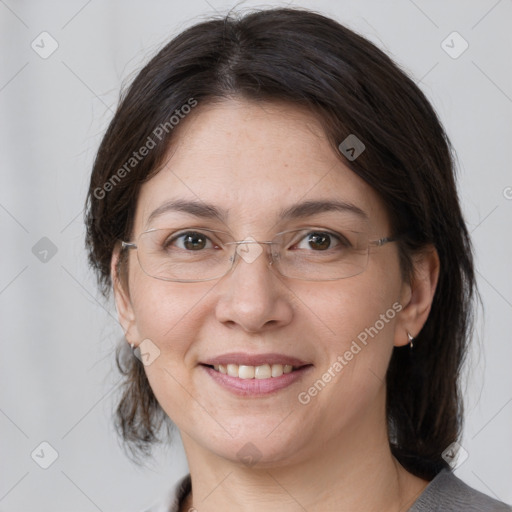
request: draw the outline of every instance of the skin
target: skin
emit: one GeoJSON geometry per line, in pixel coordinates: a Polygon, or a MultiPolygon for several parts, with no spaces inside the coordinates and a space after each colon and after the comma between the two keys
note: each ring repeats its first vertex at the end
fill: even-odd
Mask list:
{"type": "MultiPolygon", "coordinates": [[[[408,283],[402,279],[396,243],[391,243],[371,250],[366,271],[356,276],[335,281],[315,282],[284,278],[269,269],[265,253],[250,264],[240,259],[234,270],[218,280],[198,283],[165,282],[145,275],[138,264],[136,251],[130,251],[126,287],[116,278],[114,288],[119,317],[129,343],[137,344],[148,338],[160,349],[160,356],[145,369],[151,386],[162,407],[180,430],[192,477],[193,491],[183,510],[193,506],[201,512],[223,510],[260,511],[263,504],[266,511],[405,511],[428,484],[405,470],[391,455],[388,443],[385,409],[385,375],[393,347],[408,344],[407,332],[417,334],[427,319],[436,285],[439,265],[435,250],[426,250],[414,259],[414,276],[408,283]],[[301,381],[270,395],[260,398],[235,396],[212,380],[198,362],[229,352],[263,353],[275,352],[297,357],[313,365],[301,381]],[[298,402],[297,394],[308,389],[347,349],[360,332],[371,326],[398,301],[403,308],[306,406],[298,402]],[[247,443],[253,443],[261,457],[257,464],[247,467],[236,454],[247,443]]],[[[388,215],[379,195],[344,164],[326,139],[318,121],[309,113],[294,106],[233,99],[199,106],[179,126],[169,158],[162,170],[142,186],[135,214],[134,237],[149,228],[179,223],[230,231],[236,239],[270,240],[276,232],[309,224],[320,225],[332,222],[331,212],[318,214],[310,219],[284,225],[278,215],[281,209],[305,200],[342,199],[366,211],[373,239],[391,235],[388,215]],[[201,220],[187,214],[168,213],[148,226],[149,213],[169,199],[201,200],[227,210],[226,222],[201,220]]],[[[112,260],[113,276],[119,253],[117,247],[112,260]]]]}

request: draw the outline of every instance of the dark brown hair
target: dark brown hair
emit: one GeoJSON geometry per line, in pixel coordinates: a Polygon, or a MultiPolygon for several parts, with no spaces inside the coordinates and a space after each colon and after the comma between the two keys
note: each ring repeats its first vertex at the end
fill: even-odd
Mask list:
{"type": "MultiPolygon", "coordinates": [[[[340,159],[380,194],[387,208],[395,232],[407,233],[399,242],[401,263],[405,278],[411,274],[413,254],[432,244],[440,257],[440,275],[429,318],[414,342],[414,350],[395,347],[387,374],[387,414],[392,452],[410,472],[429,479],[447,465],[440,454],[460,434],[462,410],[458,379],[471,328],[474,275],[471,245],[458,201],[450,143],[432,107],[414,82],[375,45],[333,20],[303,9],[269,9],[241,16],[233,15],[196,24],[173,39],[142,69],[122,98],[97,153],[88,193],[86,218],[89,261],[97,273],[101,289],[107,297],[111,287],[110,262],[116,241],[130,239],[137,197],[142,183],[158,171],[172,143],[174,132],[169,119],[193,99],[199,104],[234,97],[258,101],[282,101],[309,109],[322,123],[334,150],[350,134],[355,134],[367,148],[355,161],[348,161],[340,152],[340,159]],[[155,144],[145,157],[132,162],[133,153],[149,143],[149,137],[155,144]],[[154,131],[166,124],[168,128],[157,138],[154,131]]],[[[134,452],[149,452],[165,416],[150,388],[141,363],[123,348],[117,362],[126,378],[116,421],[121,434],[134,452]]]]}

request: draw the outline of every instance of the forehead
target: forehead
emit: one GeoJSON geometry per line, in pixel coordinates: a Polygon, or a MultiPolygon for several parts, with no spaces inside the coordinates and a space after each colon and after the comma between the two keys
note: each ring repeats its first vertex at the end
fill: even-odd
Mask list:
{"type": "Polygon", "coordinates": [[[169,201],[192,201],[216,206],[226,214],[224,220],[235,229],[237,225],[263,231],[275,225],[283,211],[301,202],[336,201],[353,205],[365,212],[371,224],[378,229],[387,228],[387,216],[381,200],[374,190],[345,165],[328,140],[317,118],[306,110],[280,103],[260,103],[236,100],[226,100],[215,104],[200,105],[182,121],[171,144],[166,163],[159,172],[141,187],[135,219],[135,231],[140,232],[147,228],[152,212],[169,201]]]}

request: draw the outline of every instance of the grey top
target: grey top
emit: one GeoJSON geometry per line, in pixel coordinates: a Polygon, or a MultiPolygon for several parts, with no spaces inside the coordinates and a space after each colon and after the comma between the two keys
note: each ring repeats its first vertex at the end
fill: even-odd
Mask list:
{"type": "MultiPolygon", "coordinates": [[[[512,507],[494,499],[470,487],[448,470],[443,470],[433,479],[407,512],[512,512],[512,507]]],[[[164,502],[144,512],[179,512],[181,504],[192,488],[189,474],[177,484],[164,502]]]]}
{"type": "Polygon", "coordinates": [[[512,512],[512,507],[511,507],[484,494],[470,487],[452,473],[448,471],[443,470],[432,480],[423,492],[414,503],[408,512],[512,512]]]}

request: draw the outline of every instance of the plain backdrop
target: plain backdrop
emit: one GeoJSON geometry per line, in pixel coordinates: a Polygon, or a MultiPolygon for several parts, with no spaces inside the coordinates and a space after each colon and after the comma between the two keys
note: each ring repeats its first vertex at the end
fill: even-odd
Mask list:
{"type": "MultiPolygon", "coordinates": [[[[93,276],[87,267],[84,246],[83,208],[93,156],[116,106],[120,88],[166,41],[186,27],[213,14],[226,13],[236,3],[222,0],[155,1],[99,0],[48,1],[0,0],[0,182],[1,265],[0,270],[0,511],[105,511],[140,511],[164,493],[188,470],[178,437],[168,450],[159,450],[155,460],[140,468],[127,459],[113,431],[111,419],[118,376],[112,353],[122,334],[113,307],[100,301],[93,276]]],[[[512,133],[512,77],[510,59],[512,52],[512,3],[508,0],[480,0],[306,1],[298,0],[289,2],[242,2],[237,10],[268,6],[295,5],[313,8],[353,28],[391,55],[415,80],[435,106],[457,151],[460,194],[475,246],[478,278],[483,304],[465,379],[466,419],[462,446],[469,456],[455,471],[464,481],[490,495],[512,504],[512,293],[511,260],[512,174],[510,164],[512,133]]]]}

